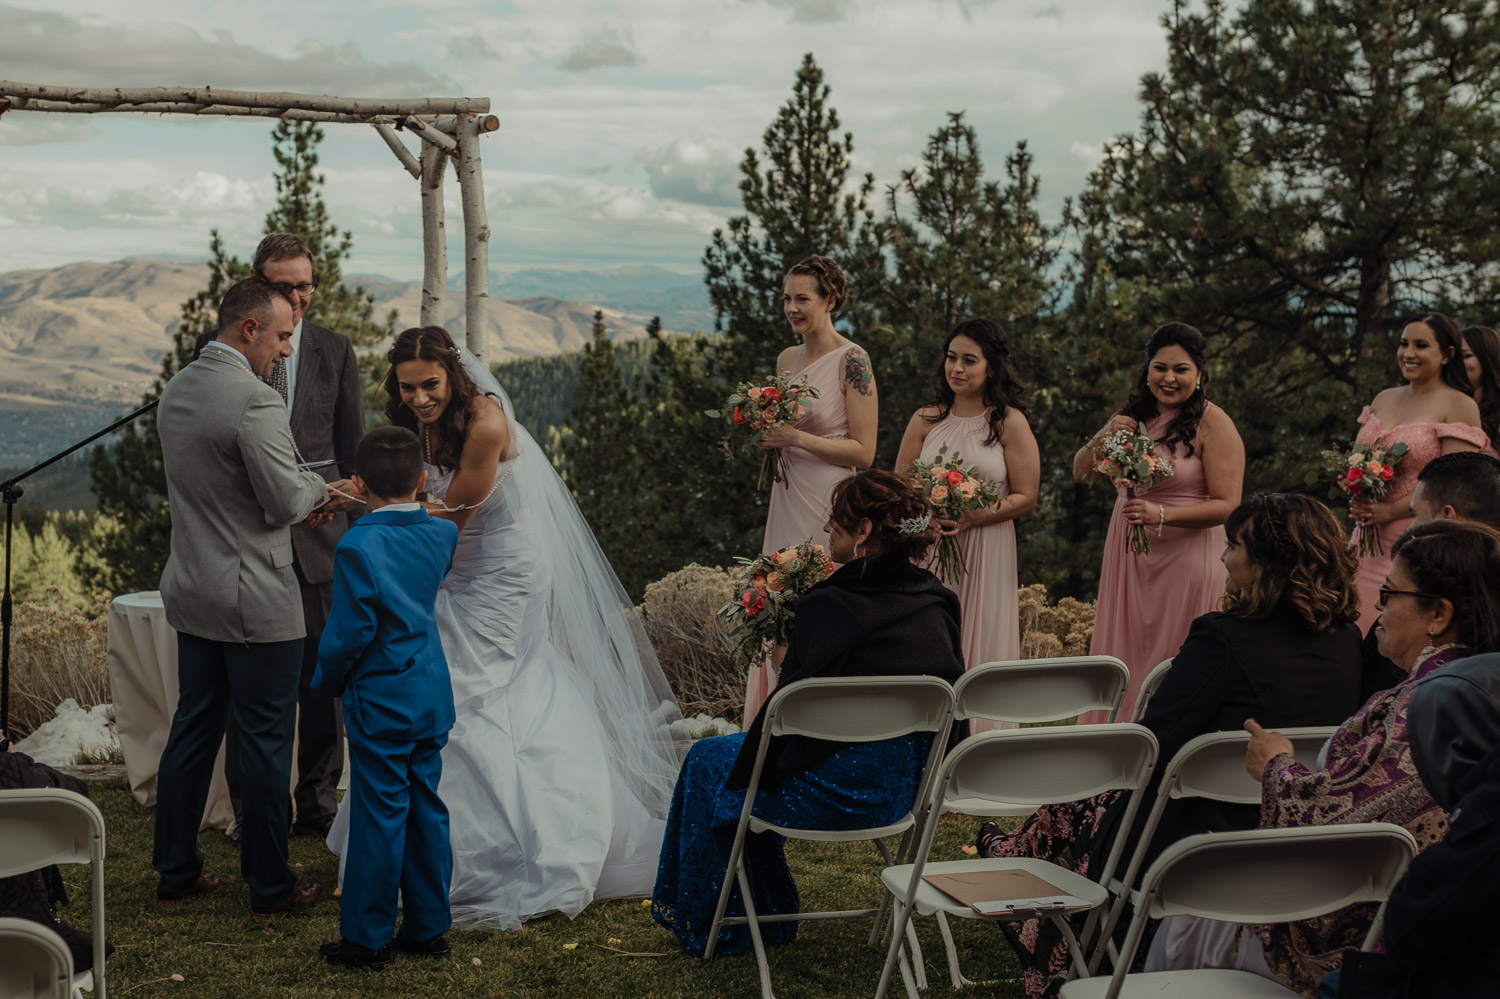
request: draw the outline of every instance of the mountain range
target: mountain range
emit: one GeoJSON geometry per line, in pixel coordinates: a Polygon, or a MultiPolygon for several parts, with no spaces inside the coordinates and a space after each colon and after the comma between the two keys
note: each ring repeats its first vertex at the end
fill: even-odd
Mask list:
{"type": "MultiPolygon", "coordinates": [[[[207,263],[129,259],[109,263],[79,262],[55,268],[0,272],[0,465],[17,465],[36,460],[79,437],[78,430],[102,425],[138,400],[159,372],[161,360],[178,325],[181,304],[207,286],[207,263]]],[[[542,356],[577,350],[590,338],[593,311],[602,310],[612,339],[641,338],[651,317],[659,315],[668,330],[707,329],[713,318],[700,280],[651,265],[626,265],[597,271],[534,270],[491,274],[490,360],[542,356]]],[[[375,297],[375,316],[398,310],[398,328],[418,322],[421,285],[375,276],[351,276],[347,282],[361,284],[375,297]]],[[[457,338],[463,335],[464,298],[461,275],[445,295],[442,321],[457,338]]]]}

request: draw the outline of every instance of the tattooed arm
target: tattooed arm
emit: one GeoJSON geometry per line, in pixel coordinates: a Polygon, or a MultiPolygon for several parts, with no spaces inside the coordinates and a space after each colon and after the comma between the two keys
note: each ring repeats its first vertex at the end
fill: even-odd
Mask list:
{"type": "MultiPolygon", "coordinates": [[[[843,372],[841,387],[847,409],[849,432],[849,439],[829,439],[810,434],[790,426],[771,434],[761,447],[799,447],[831,464],[846,467],[868,467],[874,462],[878,416],[878,401],[871,362],[863,348],[856,345],[846,351],[842,362],[843,372]]],[[[814,405],[825,404],[821,400],[814,405]]]]}

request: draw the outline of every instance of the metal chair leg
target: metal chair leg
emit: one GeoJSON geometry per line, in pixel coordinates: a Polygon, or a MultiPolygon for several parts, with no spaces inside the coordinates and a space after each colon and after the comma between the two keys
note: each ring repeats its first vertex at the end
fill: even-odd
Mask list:
{"type": "Polygon", "coordinates": [[[744,902],[747,920],[759,968],[762,999],[774,999],[771,984],[769,966],[747,877],[742,866],[736,871],[737,879],[744,902]]]}

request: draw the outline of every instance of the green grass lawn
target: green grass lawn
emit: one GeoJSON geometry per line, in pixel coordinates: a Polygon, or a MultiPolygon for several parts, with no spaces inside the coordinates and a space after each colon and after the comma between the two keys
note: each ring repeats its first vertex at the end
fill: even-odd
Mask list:
{"type": "MultiPolygon", "coordinates": [[[[91,794],[106,818],[106,936],[118,947],[107,966],[110,996],[157,997],[343,997],[377,993],[418,997],[739,997],[760,996],[754,954],[703,961],[683,955],[671,935],[656,925],[640,899],[595,904],[576,919],[546,918],[511,933],[454,932],[452,954],[439,960],[398,957],[381,972],[333,969],[317,956],[317,945],[338,937],[339,900],[327,894],[308,910],[262,924],[250,916],[246,889],[238,874],[238,852],[220,833],[201,834],[207,870],[224,876],[220,892],[166,910],[155,901],[156,876],[150,865],[153,812],[135,803],[122,779],[91,784],[91,794]]],[[[796,943],[771,949],[772,980],[778,997],[873,997],[883,955],[865,948],[868,920],[829,920],[803,924],[796,943]]],[[[877,854],[870,845],[793,843],[787,849],[806,908],[851,908],[876,904],[879,889],[877,854]]],[[[962,919],[953,926],[968,977],[995,982],[961,993],[979,998],[1021,996],[1016,963],[998,928],[962,919]]],[[[330,887],[336,882],[337,862],[320,840],[298,837],[291,840],[291,858],[303,879],[330,887]]],[[[934,921],[923,918],[918,925],[933,997],[951,995],[941,943],[934,921]]],[[[978,820],[946,815],[941,824],[933,859],[961,859],[959,844],[972,842],[978,820]]],[[[72,924],[88,928],[87,869],[71,866],[63,871],[74,902],[59,914],[72,924]]],[[[898,975],[891,996],[903,995],[898,975]]]]}

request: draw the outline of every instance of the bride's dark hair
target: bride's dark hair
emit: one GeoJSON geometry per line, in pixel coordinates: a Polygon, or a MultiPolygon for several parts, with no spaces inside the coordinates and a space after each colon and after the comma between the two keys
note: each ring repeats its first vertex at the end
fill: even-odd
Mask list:
{"type": "Polygon", "coordinates": [[[413,412],[402,401],[396,369],[400,363],[419,359],[437,364],[446,372],[450,390],[449,402],[437,421],[441,440],[431,457],[432,463],[444,469],[458,469],[474,397],[479,394],[477,387],[462,366],[458,349],[447,331],[439,325],[408,329],[399,334],[386,356],[389,367],[384,380],[384,388],[388,396],[385,411],[392,424],[407,428],[423,438],[420,426],[413,412]]]}

